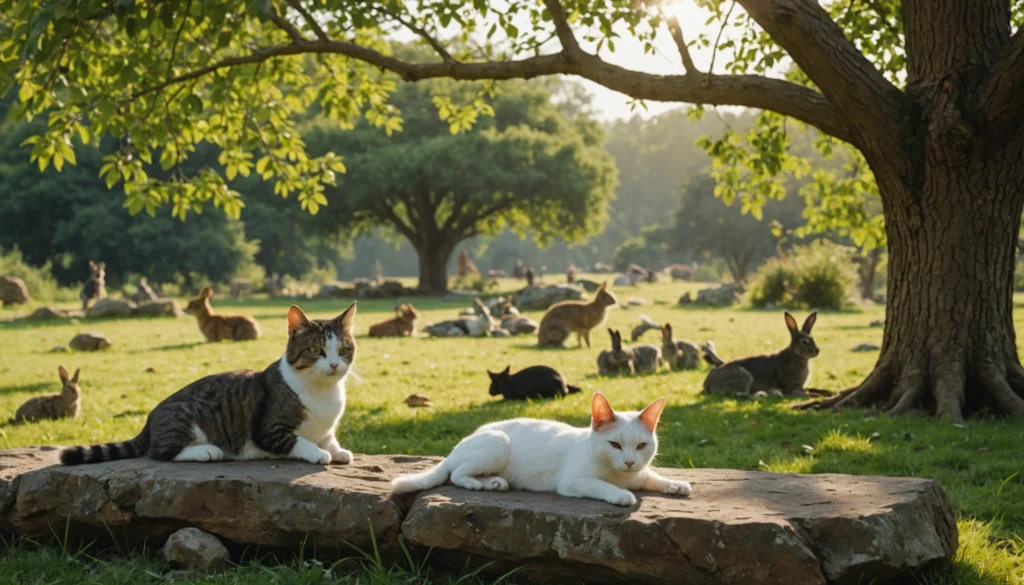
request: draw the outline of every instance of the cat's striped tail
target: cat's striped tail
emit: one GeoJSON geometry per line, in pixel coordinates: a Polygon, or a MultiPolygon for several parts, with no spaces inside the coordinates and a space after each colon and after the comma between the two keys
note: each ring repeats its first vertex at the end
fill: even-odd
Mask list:
{"type": "Polygon", "coordinates": [[[60,458],[63,465],[71,465],[88,464],[125,459],[139,458],[148,455],[150,446],[149,429],[147,425],[138,436],[128,441],[85,446],[70,447],[62,451],[60,458]]]}
{"type": "Polygon", "coordinates": [[[436,466],[424,472],[399,476],[391,482],[392,493],[397,494],[402,494],[425,490],[442,485],[448,480],[450,473],[448,466],[448,459],[446,458],[436,466]]]}

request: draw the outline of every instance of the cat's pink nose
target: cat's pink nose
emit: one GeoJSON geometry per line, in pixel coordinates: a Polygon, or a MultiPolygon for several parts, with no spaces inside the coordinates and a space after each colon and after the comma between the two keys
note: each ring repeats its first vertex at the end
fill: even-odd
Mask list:
{"type": "Polygon", "coordinates": [[[634,465],[635,461],[626,461],[624,462],[627,467],[630,468],[634,465]]]}
{"type": "Polygon", "coordinates": [[[332,369],[338,369],[336,368],[340,365],[339,364],[338,362],[330,362],[329,365],[332,369]]]}

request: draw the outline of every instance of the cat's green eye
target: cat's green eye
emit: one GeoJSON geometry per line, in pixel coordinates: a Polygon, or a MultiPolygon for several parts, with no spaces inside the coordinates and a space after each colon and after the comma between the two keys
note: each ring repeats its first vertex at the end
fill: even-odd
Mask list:
{"type": "Polygon", "coordinates": [[[614,448],[618,450],[621,450],[622,448],[621,444],[617,442],[611,441],[609,441],[609,444],[614,448]]]}
{"type": "Polygon", "coordinates": [[[323,349],[324,348],[315,347],[317,348],[310,348],[309,351],[312,355],[320,357],[326,354],[325,353],[323,349]]]}
{"type": "Polygon", "coordinates": [[[646,443],[639,443],[637,446],[637,450],[642,450],[647,447],[648,444],[646,443]]]}

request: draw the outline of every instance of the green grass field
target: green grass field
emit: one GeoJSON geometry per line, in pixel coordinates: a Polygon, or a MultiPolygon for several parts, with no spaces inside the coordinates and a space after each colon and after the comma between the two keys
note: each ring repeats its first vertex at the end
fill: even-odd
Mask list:
{"type": "MultiPolygon", "coordinates": [[[[891,419],[872,412],[796,413],[782,400],[739,402],[698,396],[705,371],[613,378],[596,377],[596,355],[609,344],[606,333],[598,331],[592,349],[537,350],[531,337],[500,339],[365,339],[367,326],[390,316],[392,302],[363,301],[357,317],[359,381],[349,384],[349,407],[339,429],[341,444],[357,453],[445,454],[458,440],[483,423],[520,416],[558,419],[582,426],[588,422],[589,394],[600,389],[618,409],[638,409],[662,395],[669,400],[660,429],[659,466],[716,467],[807,473],[834,472],[935,478],[943,485],[959,516],[960,550],[953,566],[921,577],[923,583],[1024,584],[1024,420],[970,420],[964,428],[914,415],[891,419]],[[585,392],[560,401],[508,404],[489,398],[487,373],[511,365],[514,370],[539,363],[556,367],[585,392]],[[403,401],[411,393],[427,394],[436,405],[431,409],[410,409],[403,401]]],[[[288,301],[274,299],[235,303],[213,299],[222,312],[243,312],[261,321],[264,337],[257,342],[205,344],[192,317],[83,322],[76,324],[0,323],[0,417],[8,418],[23,401],[38,394],[58,391],[57,366],[82,369],[83,411],[78,420],[0,427],[0,448],[45,444],[82,444],[129,438],[142,428],[148,410],[167,395],[201,376],[233,369],[261,369],[282,354],[288,301]],[[87,354],[56,354],[48,350],[87,330],[105,332],[115,344],[110,350],[87,354]]],[[[727,358],[779,349],[789,340],[780,312],[679,308],[674,303],[682,293],[700,286],[664,283],[616,291],[623,302],[632,297],[645,298],[647,306],[613,310],[608,324],[628,335],[641,313],[674,326],[677,339],[714,340],[720,353],[727,358]]],[[[142,554],[118,561],[70,555],[52,547],[13,542],[0,551],[0,583],[157,583],[166,567],[142,554]]],[[[858,343],[880,343],[882,330],[868,325],[884,315],[881,307],[858,312],[820,314],[814,334],[822,353],[813,363],[812,386],[838,390],[855,384],[870,371],[877,354],[851,352],[858,343]]],[[[279,567],[244,566],[206,582],[217,583],[315,583],[328,580],[321,566],[295,563],[279,567]]],[[[401,569],[386,574],[368,570],[329,578],[352,582],[423,582],[421,575],[401,569]]],[[[415,302],[426,320],[453,318],[463,306],[434,299],[415,302]]],[[[300,303],[311,317],[333,317],[347,306],[346,302],[317,300],[300,303]]],[[[656,332],[649,332],[643,341],[661,343],[656,332]]],[[[15,316],[13,309],[3,309],[0,320],[15,316]]],[[[1017,328],[1024,326],[1024,311],[1018,311],[1017,328]]]]}

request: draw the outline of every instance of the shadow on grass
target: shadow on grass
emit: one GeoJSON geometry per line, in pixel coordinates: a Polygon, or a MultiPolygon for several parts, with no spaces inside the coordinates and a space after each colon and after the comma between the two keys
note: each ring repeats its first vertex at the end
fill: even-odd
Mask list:
{"type": "Polygon", "coordinates": [[[50,390],[54,392],[60,391],[60,385],[56,382],[38,382],[36,383],[7,386],[0,387],[0,395],[14,394],[19,393],[36,393],[45,390],[50,390]]]}
{"type": "Polygon", "coordinates": [[[151,351],[172,351],[188,349],[207,344],[205,341],[197,341],[191,342],[167,345],[144,349],[134,350],[128,353],[147,353],[151,351]]]}

